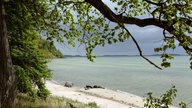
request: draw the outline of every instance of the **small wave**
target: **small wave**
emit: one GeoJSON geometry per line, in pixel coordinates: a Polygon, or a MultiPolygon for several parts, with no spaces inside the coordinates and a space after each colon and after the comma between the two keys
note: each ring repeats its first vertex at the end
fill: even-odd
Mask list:
{"type": "Polygon", "coordinates": [[[51,79],[53,80],[48,80],[55,84],[60,85],[61,85],[58,81],[51,79]]]}
{"type": "Polygon", "coordinates": [[[143,97],[132,93],[131,93],[119,90],[116,90],[116,92],[121,93],[126,95],[130,95],[139,97],[143,97]]]}
{"type": "Polygon", "coordinates": [[[127,94],[132,94],[124,91],[118,90],[117,90],[115,91],[120,93],[127,94]]]}

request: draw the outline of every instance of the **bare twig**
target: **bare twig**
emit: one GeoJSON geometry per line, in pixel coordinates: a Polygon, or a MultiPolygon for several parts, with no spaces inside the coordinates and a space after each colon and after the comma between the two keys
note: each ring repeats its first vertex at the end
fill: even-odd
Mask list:
{"type": "Polygon", "coordinates": [[[152,4],[157,6],[161,6],[165,3],[164,2],[160,2],[156,3],[149,0],[143,0],[150,4],[152,4]]]}
{"type": "Polygon", "coordinates": [[[142,51],[138,43],[131,33],[129,31],[125,26],[121,26],[125,31],[126,29],[126,31],[130,36],[135,44],[139,52],[140,56],[151,64],[155,66],[157,68],[161,70],[163,69],[157,65],[147,58],[142,54],[142,51]]]}
{"type": "Polygon", "coordinates": [[[171,39],[175,38],[175,36],[171,36],[171,37],[166,36],[166,30],[164,28],[163,33],[163,35],[165,39],[171,39]]]}
{"type": "Polygon", "coordinates": [[[120,27],[124,29],[130,36],[135,44],[139,52],[139,55],[148,62],[157,68],[161,70],[163,69],[157,65],[143,55],[142,51],[138,43],[134,37],[124,25],[124,24],[121,23],[117,20],[119,19],[114,18],[120,27]]]}
{"type": "Polygon", "coordinates": [[[86,3],[84,1],[80,2],[69,1],[59,0],[58,4],[59,3],[64,5],[77,4],[86,3]]]}

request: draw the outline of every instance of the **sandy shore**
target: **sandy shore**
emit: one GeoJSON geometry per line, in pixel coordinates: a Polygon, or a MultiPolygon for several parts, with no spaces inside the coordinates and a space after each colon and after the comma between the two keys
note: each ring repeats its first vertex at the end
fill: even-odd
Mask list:
{"type": "Polygon", "coordinates": [[[87,103],[94,102],[99,106],[102,108],[143,108],[144,103],[143,102],[142,98],[138,96],[132,94],[119,92],[107,89],[94,89],[84,90],[84,88],[79,88],[75,87],[69,88],[63,86],[52,82],[50,81],[46,81],[46,86],[50,92],[51,92],[53,96],[59,96],[68,98],[79,101],[80,102],[87,103]]]}
{"type": "MultiPolygon", "coordinates": [[[[132,94],[126,93],[124,93],[120,91],[115,91],[107,89],[102,89],[96,88],[94,89],[84,90],[84,88],[79,88],[75,87],[69,88],[63,86],[52,82],[50,81],[46,81],[46,85],[47,89],[51,92],[53,96],[59,96],[69,98],[73,100],[76,100],[80,102],[87,103],[94,102],[99,106],[102,108],[145,108],[143,107],[144,105],[143,98],[132,94]]],[[[174,107],[169,107],[172,108],[174,107]]]]}

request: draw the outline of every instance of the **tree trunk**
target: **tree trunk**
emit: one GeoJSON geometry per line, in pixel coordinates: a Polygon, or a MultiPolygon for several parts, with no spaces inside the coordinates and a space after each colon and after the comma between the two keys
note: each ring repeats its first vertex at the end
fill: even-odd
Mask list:
{"type": "Polygon", "coordinates": [[[9,44],[7,34],[7,30],[5,18],[5,11],[4,4],[3,0],[0,0],[0,108],[14,108],[15,104],[16,92],[15,75],[13,69],[12,62],[10,54],[9,44]]]}

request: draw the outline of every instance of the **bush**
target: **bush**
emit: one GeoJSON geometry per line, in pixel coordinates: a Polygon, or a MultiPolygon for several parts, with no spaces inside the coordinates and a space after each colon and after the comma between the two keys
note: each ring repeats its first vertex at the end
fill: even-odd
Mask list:
{"type": "Polygon", "coordinates": [[[52,77],[51,71],[48,68],[46,64],[47,62],[46,58],[43,55],[39,50],[37,42],[41,40],[40,36],[35,32],[28,31],[25,33],[23,33],[23,37],[25,37],[25,40],[17,37],[17,35],[13,32],[12,32],[10,39],[11,55],[15,71],[16,75],[17,91],[23,93],[27,93],[31,96],[35,98],[36,96],[41,97],[45,99],[49,94],[48,90],[45,88],[44,81],[52,77]],[[16,36],[11,36],[14,35],[16,36]]]}
{"type": "MultiPolygon", "coordinates": [[[[170,104],[171,106],[174,99],[175,99],[177,95],[176,96],[177,91],[176,87],[174,85],[167,91],[166,92],[166,93],[161,95],[160,98],[155,98],[157,97],[152,96],[152,92],[150,92],[149,91],[148,96],[145,100],[145,102],[144,107],[151,108],[169,108],[170,104]]],[[[179,105],[182,107],[180,108],[187,108],[187,105],[183,102],[182,101],[179,105]]]]}
{"type": "Polygon", "coordinates": [[[23,94],[19,93],[16,100],[16,108],[98,108],[98,106],[94,103],[85,104],[75,101],[73,101],[73,100],[61,97],[54,97],[52,96],[48,97],[46,98],[48,99],[44,100],[40,98],[36,98],[35,100],[31,97],[26,94],[23,94]]]}

